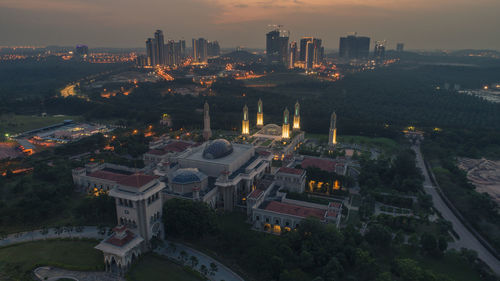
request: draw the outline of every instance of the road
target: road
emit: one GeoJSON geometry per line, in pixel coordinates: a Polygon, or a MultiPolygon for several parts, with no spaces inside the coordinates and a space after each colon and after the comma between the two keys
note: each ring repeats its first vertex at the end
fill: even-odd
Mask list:
{"type": "Polygon", "coordinates": [[[174,242],[165,241],[167,246],[154,251],[160,254],[166,256],[170,258],[180,260],[180,251],[185,251],[187,254],[187,260],[186,264],[190,264],[189,258],[192,256],[196,256],[199,262],[199,264],[193,269],[200,271],[201,265],[205,265],[208,268],[210,268],[210,263],[214,263],[217,264],[218,269],[213,276],[207,276],[212,280],[217,281],[221,280],[230,281],[243,281],[245,280],[235,273],[230,269],[221,263],[205,254],[179,243],[175,243],[175,250],[170,248],[169,244],[174,242]]]}
{"type": "Polygon", "coordinates": [[[461,222],[448,207],[438,193],[436,186],[433,185],[426,167],[420,150],[420,146],[415,145],[411,148],[416,152],[417,167],[420,168],[424,176],[424,189],[426,193],[432,196],[433,204],[436,209],[440,212],[444,219],[451,222],[455,231],[460,237],[455,243],[457,248],[465,248],[473,250],[477,252],[479,258],[483,261],[498,275],[500,275],[500,261],[493,256],[461,222]]]}

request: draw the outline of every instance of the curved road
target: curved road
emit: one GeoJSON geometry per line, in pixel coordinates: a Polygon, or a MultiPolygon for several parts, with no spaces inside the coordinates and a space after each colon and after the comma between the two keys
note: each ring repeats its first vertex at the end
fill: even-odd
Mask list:
{"type": "MultiPolygon", "coordinates": [[[[48,229],[47,234],[42,234],[40,230],[36,230],[12,234],[0,241],[0,247],[25,242],[48,239],[67,238],[86,238],[103,239],[107,237],[107,233],[101,235],[98,228],[94,226],[86,226],[79,232],[74,231],[57,234],[54,229],[48,229]]],[[[211,257],[205,254],[179,243],[173,243],[177,246],[175,251],[166,247],[154,250],[159,254],[175,260],[179,260],[179,255],[181,251],[185,251],[188,257],[196,256],[200,264],[194,269],[198,271],[203,263],[209,269],[212,262],[217,264],[218,269],[213,276],[208,276],[210,280],[217,281],[221,280],[230,281],[245,281],[240,276],[224,265],[211,257]]],[[[77,278],[79,280],[95,280],[91,278],[95,275],[104,274],[104,272],[90,272],[90,276],[86,276],[89,278],[82,278],[81,275],[89,275],[82,272],[76,272],[53,268],[52,271],[64,272],[60,276],[56,274],[57,278],[61,278],[61,276],[66,275],[77,278]]],[[[36,270],[45,273],[44,277],[51,276],[54,272],[49,273],[48,267],[42,267],[36,270]]],[[[169,240],[165,242],[169,245],[169,240]]],[[[190,264],[189,259],[187,264],[190,264]]],[[[98,278],[97,280],[104,280],[98,278]]]]}
{"type": "Polygon", "coordinates": [[[436,209],[440,212],[443,218],[451,222],[455,231],[459,236],[460,238],[454,242],[458,248],[465,248],[473,250],[477,252],[479,258],[483,261],[498,275],[500,275],[500,261],[489,252],[476,238],[462,223],[448,207],[438,193],[437,188],[432,184],[420,150],[420,146],[414,145],[412,148],[416,154],[417,167],[420,168],[425,178],[424,183],[424,189],[426,193],[432,196],[433,204],[436,209]]]}

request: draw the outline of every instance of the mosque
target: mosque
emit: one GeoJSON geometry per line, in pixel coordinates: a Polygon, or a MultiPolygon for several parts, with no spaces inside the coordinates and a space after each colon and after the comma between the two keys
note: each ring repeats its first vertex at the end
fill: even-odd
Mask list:
{"type": "MultiPolygon", "coordinates": [[[[325,223],[332,223],[338,227],[341,218],[342,202],[333,200],[328,206],[288,199],[287,192],[303,193],[306,185],[306,170],[292,167],[271,168],[271,164],[274,159],[293,154],[295,148],[304,138],[300,123],[300,103],[296,103],[291,120],[289,110],[284,108],[282,125],[264,124],[263,102],[259,99],[255,127],[259,129],[252,136],[247,106],[243,106],[243,113],[241,134],[251,140],[247,143],[232,143],[224,139],[212,139],[209,106],[205,101],[203,115],[203,135],[205,142],[201,144],[172,140],[150,143],[151,150],[143,155],[148,168],[140,170],[113,165],[92,163],[83,168],[73,169],[73,179],[76,185],[93,190],[101,188],[115,199],[118,225],[111,236],[103,240],[95,248],[102,251],[107,271],[123,275],[140,254],[151,249],[152,239],[162,238],[162,205],[168,200],[174,198],[204,202],[214,208],[230,211],[240,211],[246,213],[253,229],[277,234],[298,227],[301,220],[307,217],[316,217],[325,223]]],[[[330,124],[329,144],[332,148],[336,143],[336,116],[333,112],[330,124]]]]}

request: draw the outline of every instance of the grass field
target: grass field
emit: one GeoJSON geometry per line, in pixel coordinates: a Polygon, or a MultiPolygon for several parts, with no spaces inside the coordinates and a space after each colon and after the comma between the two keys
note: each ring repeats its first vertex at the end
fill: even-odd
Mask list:
{"type": "Polygon", "coordinates": [[[12,280],[25,280],[23,277],[36,267],[43,265],[51,265],[72,270],[103,270],[104,263],[102,253],[94,248],[98,241],[90,240],[48,240],[44,241],[29,242],[0,248],[0,263],[10,269],[10,275],[15,276],[12,280]]]}
{"type": "Polygon", "coordinates": [[[141,257],[138,263],[132,267],[127,276],[127,280],[134,281],[202,281],[203,279],[196,274],[172,262],[165,258],[159,257],[155,255],[148,254],[141,257]]]}
{"type": "Polygon", "coordinates": [[[64,120],[70,119],[76,121],[81,120],[81,117],[77,116],[50,116],[44,117],[38,116],[18,115],[14,115],[10,114],[8,115],[0,115],[0,132],[3,136],[6,133],[11,134],[15,134],[39,128],[51,125],[62,122],[64,120]]]}
{"type": "Polygon", "coordinates": [[[267,86],[272,87],[278,85],[289,83],[293,83],[314,80],[314,78],[302,74],[296,73],[271,73],[259,78],[243,80],[246,85],[251,87],[254,86],[267,86]]]}
{"type": "MultiPolygon", "coordinates": [[[[362,136],[344,135],[346,136],[338,136],[338,142],[344,144],[355,144],[372,148],[378,149],[382,151],[389,152],[393,152],[399,150],[399,144],[395,141],[391,139],[387,138],[380,137],[374,138],[362,136]]],[[[321,142],[328,142],[328,134],[306,134],[306,138],[315,139],[321,142]]]]}

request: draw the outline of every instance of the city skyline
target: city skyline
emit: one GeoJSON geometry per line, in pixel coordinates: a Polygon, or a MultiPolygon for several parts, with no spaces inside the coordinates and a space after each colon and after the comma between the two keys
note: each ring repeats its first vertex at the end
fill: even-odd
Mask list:
{"type": "Polygon", "coordinates": [[[500,38],[493,36],[496,26],[500,25],[500,20],[495,13],[500,9],[500,2],[493,0],[481,0],[472,2],[463,0],[411,1],[378,0],[360,1],[337,1],[313,0],[306,3],[299,1],[278,0],[267,2],[254,1],[198,0],[160,2],[155,0],[137,1],[121,1],[119,6],[115,0],[109,0],[99,4],[74,0],[47,0],[43,4],[33,0],[2,0],[0,4],[0,46],[15,45],[73,45],[81,43],[94,47],[142,47],[144,39],[152,30],[159,29],[164,31],[165,41],[172,39],[211,38],[218,40],[221,46],[225,48],[240,46],[263,49],[266,44],[262,34],[271,30],[268,24],[281,24],[291,32],[290,41],[297,41],[302,37],[313,37],[322,38],[325,49],[337,49],[339,37],[355,31],[376,40],[387,40],[387,49],[395,49],[398,42],[404,42],[406,49],[500,49],[500,38]],[[153,9],[144,9],[144,7],[156,7],[153,9]]]}

